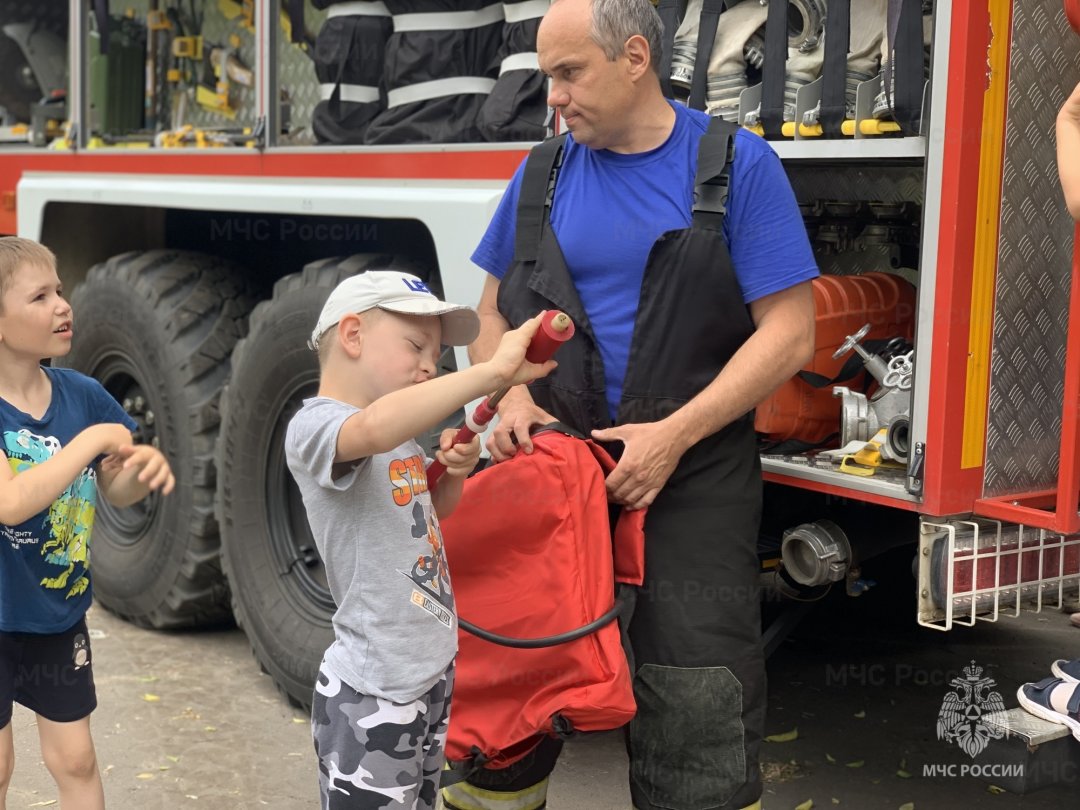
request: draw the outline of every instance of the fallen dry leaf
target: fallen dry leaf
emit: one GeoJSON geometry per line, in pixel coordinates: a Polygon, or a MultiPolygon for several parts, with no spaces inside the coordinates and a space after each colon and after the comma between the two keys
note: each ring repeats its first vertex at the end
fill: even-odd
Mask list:
{"type": "Polygon", "coordinates": [[[808,800],[796,806],[795,810],[812,810],[814,804],[812,799],[808,799],[808,800]]]}
{"type": "Polygon", "coordinates": [[[865,762],[864,760],[855,761],[846,763],[845,762],[845,766],[849,768],[860,768],[864,766],[865,762]]]}
{"type": "Polygon", "coordinates": [[[149,693],[145,693],[142,697],[143,700],[147,702],[157,702],[161,699],[159,695],[149,693]]]}
{"type": "Polygon", "coordinates": [[[989,792],[995,795],[1000,795],[1006,793],[1005,789],[992,784],[988,786],[988,792],[989,792]]]}
{"type": "Polygon", "coordinates": [[[863,710],[858,712],[853,715],[856,718],[862,719],[866,717],[866,713],[865,710],[863,710]]]}
{"type": "Polygon", "coordinates": [[[792,741],[798,739],[798,728],[796,727],[790,731],[764,737],[765,742],[772,742],[776,743],[792,741]]]}

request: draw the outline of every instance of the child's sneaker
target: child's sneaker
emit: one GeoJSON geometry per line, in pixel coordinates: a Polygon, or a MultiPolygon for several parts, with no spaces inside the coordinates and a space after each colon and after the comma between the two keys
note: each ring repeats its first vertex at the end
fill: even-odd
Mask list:
{"type": "Polygon", "coordinates": [[[1080,684],[1073,684],[1058,678],[1050,677],[1036,683],[1023,684],[1018,690],[1017,697],[1021,707],[1030,713],[1047,721],[1068,726],[1076,739],[1080,741],[1080,684]],[[1065,713],[1055,709],[1051,701],[1051,695],[1060,685],[1072,690],[1066,701],[1065,713]]]}
{"type": "Polygon", "coordinates": [[[1060,659],[1052,662],[1051,669],[1054,676],[1064,681],[1071,683],[1080,683],[1080,658],[1069,660],[1060,659]]]}

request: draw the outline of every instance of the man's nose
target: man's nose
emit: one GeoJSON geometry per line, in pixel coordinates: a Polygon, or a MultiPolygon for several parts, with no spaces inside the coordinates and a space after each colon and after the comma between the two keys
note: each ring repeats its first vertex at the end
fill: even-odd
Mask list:
{"type": "Polygon", "coordinates": [[[568,95],[560,83],[551,79],[547,102],[549,107],[558,108],[564,107],[568,103],[569,99],[568,95]]]}

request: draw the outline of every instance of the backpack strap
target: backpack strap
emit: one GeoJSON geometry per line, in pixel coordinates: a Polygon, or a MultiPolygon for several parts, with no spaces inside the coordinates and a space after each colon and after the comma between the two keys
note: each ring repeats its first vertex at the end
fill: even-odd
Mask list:
{"type": "Polygon", "coordinates": [[[549,210],[552,204],[557,176],[561,167],[566,135],[559,135],[533,147],[526,161],[519,194],[515,235],[514,262],[534,262],[537,258],[541,238],[549,210]]]}

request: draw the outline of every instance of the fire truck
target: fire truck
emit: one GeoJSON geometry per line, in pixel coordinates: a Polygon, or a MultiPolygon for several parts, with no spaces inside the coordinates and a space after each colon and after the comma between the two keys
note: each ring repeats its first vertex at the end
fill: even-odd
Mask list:
{"type": "MultiPolygon", "coordinates": [[[[277,0],[74,0],[69,4],[7,3],[0,21],[0,232],[37,239],[54,251],[75,309],[78,335],[65,363],[97,377],[139,424],[137,439],[161,447],[177,472],[177,492],[124,511],[100,505],[94,537],[95,592],[102,605],[143,627],[179,628],[237,620],[259,661],[289,698],[306,703],[331,630],[332,599],[283,455],[284,426],[317,384],[317,364],[305,341],[328,290],[347,274],[404,263],[450,300],[477,302],[484,275],[469,261],[510,177],[532,144],[561,127],[547,106],[535,53],[535,29],[548,1],[420,0],[288,3],[277,0]]],[[[762,539],[764,572],[782,592],[811,598],[835,586],[854,596],[869,586],[861,565],[886,550],[907,545],[915,561],[914,612],[918,623],[941,630],[1069,601],[1080,582],[1080,285],[1075,226],[1064,206],[1055,166],[1054,116],[1080,76],[1080,3],[1070,0],[828,0],[786,0],[662,3],[670,35],[662,62],[664,86],[676,97],[766,135],[788,172],[824,276],[815,285],[820,349],[812,367],[757,411],[769,503],[762,539]],[[863,55],[872,67],[855,69],[856,40],[877,29],[863,55]]],[[[461,350],[443,356],[443,371],[468,363],[461,350]]]]}

